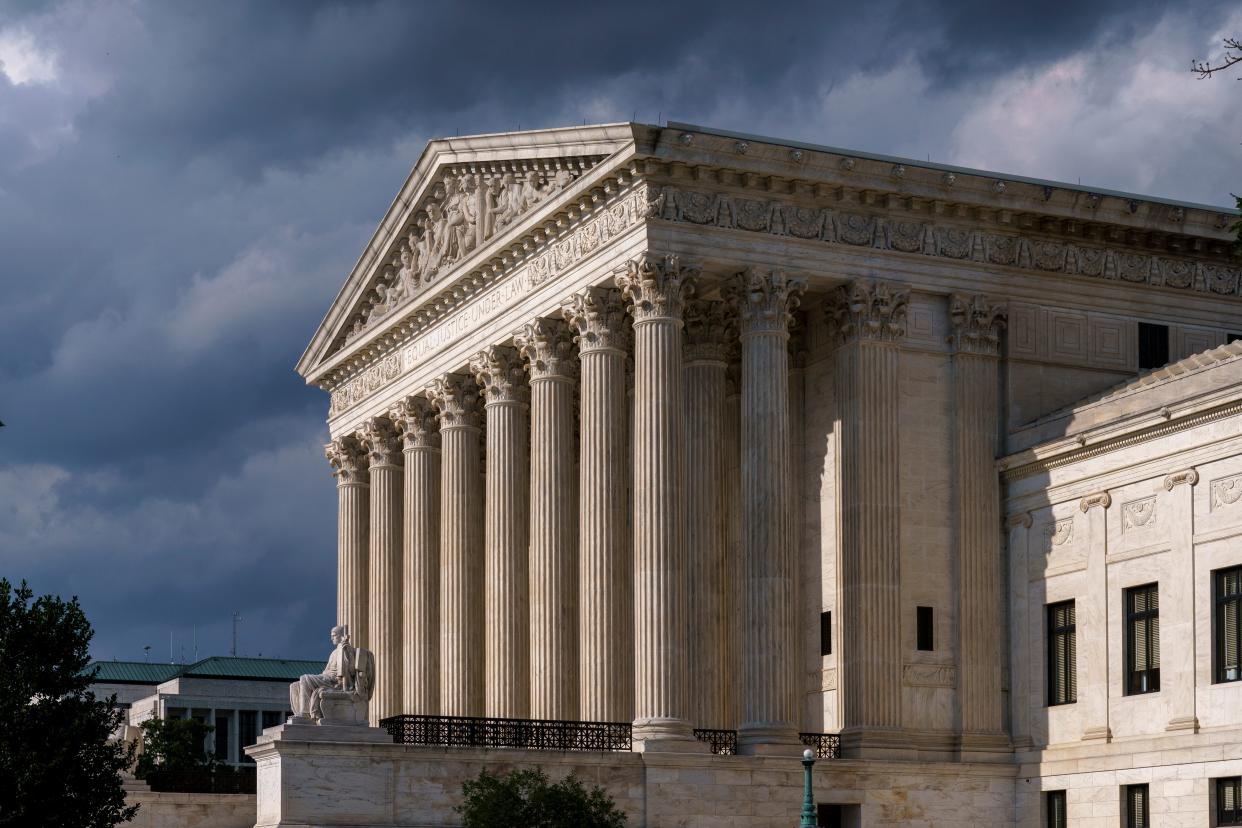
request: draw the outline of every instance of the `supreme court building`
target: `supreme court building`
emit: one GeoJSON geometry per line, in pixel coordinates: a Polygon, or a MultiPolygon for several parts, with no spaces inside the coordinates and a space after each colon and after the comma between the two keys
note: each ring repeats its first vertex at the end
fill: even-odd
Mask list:
{"type": "Polygon", "coordinates": [[[1242,825],[1242,644],[1242,342],[1242,272],[1229,247],[1236,211],[682,125],[617,124],[433,140],[419,159],[297,365],[305,379],[330,394],[328,462],[339,492],[338,619],[377,660],[371,723],[452,717],[622,724],[630,750],[531,750],[462,741],[428,745],[300,741],[270,732],[253,751],[261,770],[280,766],[286,792],[302,772],[317,785],[313,805],[259,803],[259,825],[451,825],[461,781],[481,769],[536,765],[604,785],[637,825],[794,826],[799,815],[802,747],[817,747],[816,793],[825,825],[1242,825]]]}

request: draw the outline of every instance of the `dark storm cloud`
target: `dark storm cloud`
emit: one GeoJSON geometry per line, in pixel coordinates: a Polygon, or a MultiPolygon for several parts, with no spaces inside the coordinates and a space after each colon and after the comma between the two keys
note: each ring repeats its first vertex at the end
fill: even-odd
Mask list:
{"type": "MultiPolygon", "coordinates": [[[[244,615],[243,650],[316,657],[334,605],[334,490],[321,453],[326,398],[294,374],[291,368],[425,141],[433,136],[601,121],[677,119],[897,153],[991,161],[958,132],[994,137],[1035,95],[1010,83],[1065,83],[1098,101],[1113,96],[1138,58],[1038,75],[1059,61],[1132,47],[1164,26],[1172,46],[1157,59],[1182,66],[1225,18],[1224,4],[914,2],[910,0],[797,4],[631,3],[621,12],[587,3],[92,3],[0,3],[0,104],[0,418],[10,426],[0,432],[0,576],[29,577],[40,590],[80,594],[98,629],[97,654],[135,658],[146,643],[162,654],[170,628],[187,645],[194,627],[202,654],[226,651],[230,611],[244,615]]],[[[1234,149],[1197,147],[1198,166],[1184,166],[1185,148],[1152,153],[1146,144],[1110,145],[1102,161],[1085,141],[1048,153],[1014,139],[997,158],[1011,164],[1099,164],[1118,188],[1152,184],[1208,199],[1220,184],[1208,161],[1234,149]],[[1142,145],[1144,168],[1124,167],[1142,145]]],[[[1067,167],[1013,171],[1053,175],[1067,167]]]]}

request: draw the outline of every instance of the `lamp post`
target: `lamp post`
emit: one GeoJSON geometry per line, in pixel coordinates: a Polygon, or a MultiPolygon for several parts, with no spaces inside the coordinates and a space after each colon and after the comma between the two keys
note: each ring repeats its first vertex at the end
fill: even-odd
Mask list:
{"type": "Polygon", "coordinates": [[[817,828],[817,819],[812,786],[812,769],[815,762],[815,753],[809,748],[804,751],[801,762],[804,769],[804,798],[799,828],[817,828]]]}

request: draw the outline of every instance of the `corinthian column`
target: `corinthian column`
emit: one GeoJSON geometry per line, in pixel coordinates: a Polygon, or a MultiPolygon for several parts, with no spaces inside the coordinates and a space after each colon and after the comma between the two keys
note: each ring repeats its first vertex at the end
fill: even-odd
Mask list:
{"type": "Polygon", "coordinates": [[[579,597],[580,715],[583,720],[618,722],[634,719],[633,614],[633,572],[627,528],[628,426],[625,364],[629,333],[624,306],[618,290],[591,287],[570,298],[561,311],[576,333],[581,369],[579,484],[579,597]]]}
{"type": "Polygon", "coordinates": [[[685,315],[686,341],[684,359],[686,443],[686,538],[689,591],[689,638],[688,642],[689,714],[695,727],[729,728],[736,727],[731,708],[735,678],[727,669],[726,599],[732,592],[726,573],[727,553],[725,498],[726,473],[725,408],[728,348],[733,334],[724,301],[693,300],[687,303],[685,315]]]}
{"type": "Polygon", "coordinates": [[[423,397],[409,397],[389,413],[404,437],[404,506],[402,591],[403,678],[402,712],[411,715],[439,715],[439,615],[440,435],[434,407],[423,397]]]}
{"type": "Polygon", "coordinates": [[[519,355],[513,347],[491,346],[474,358],[471,365],[486,400],[485,548],[486,716],[505,718],[527,718],[530,713],[528,571],[529,513],[528,419],[529,415],[529,390],[519,355]]]}
{"type": "Polygon", "coordinates": [[[348,627],[351,641],[355,646],[367,646],[369,523],[367,455],[355,436],[343,436],[325,446],[325,455],[332,466],[338,489],[338,562],[337,623],[348,627]]]}
{"type": "Polygon", "coordinates": [[[688,707],[687,644],[688,627],[684,521],[684,418],[682,366],[682,308],[697,276],[697,269],[682,266],[675,256],[659,260],[646,257],[630,263],[615,277],[634,319],[635,344],[634,463],[635,668],[635,718],[633,730],[634,750],[706,750],[693,736],[688,707]]]}
{"type": "Polygon", "coordinates": [[[1002,674],[1003,628],[999,483],[995,468],[999,426],[999,336],[1007,315],[1005,306],[981,296],[954,296],[949,300],[952,331],[954,390],[954,439],[957,549],[959,578],[959,701],[961,712],[963,756],[982,753],[1004,754],[1008,749],[1003,713],[1002,674]]]}
{"type": "Polygon", "coordinates": [[[481,716],[483,712],[483,652],[484,646],[482,492],[479,457],[480,424],[478,387],[473,377],[452,373],[434,383],[430,392],[440,415],[442,448],[441,489],[440,691],[442,715],[454,716],[481,716]]]}
{"type": "Polygon", "coordinates": [[[902,664],[900,639],[898,409],[899,340],[904,338],[908,293],[881,282],[857,281],[835,292],[826,309],[840,341],[835,364],[841,436],[842,645],[843,749],[850,755],[885,755],[905,748],[900,737],[902,664]]]}
{"type": "Polygon", "coordinates": [[[373,726],[386,717],[401,714],[402,647],[401,642],[402,595],[401,590],[402,564],[402,475],[400,438],[392,422],[385,417],[377,417],[367,423],[361,435],[370,459],[370,515],[368,640],[376,661],[376,683],[369,707],[369,716],[373,726]]]}
{"type": "Polygon", "coordinates": [[[743,624],[743,719],[738,731],[740,753],[786,752],[798,743],[795,723],[799,674],[796,646],[797,604],[791,514],[794,505],[791,493],[788,330],[793,311],[806,284],[800,279],[789,279],[781,271],[763,272],[751,269],[737,276],[730,293],[738,314],[742,355],[741,417],[743,624]]]}
{"type": "Polygon", "coordinates": [[[530,627],[531,673],[531,716],[540,719],[574,720],[578,718],[577,514],[574,424],[574,384],[578,367],[570,330],[562,320],[536,319],[514,338],[529,368],[531,395],[530,627]]]}

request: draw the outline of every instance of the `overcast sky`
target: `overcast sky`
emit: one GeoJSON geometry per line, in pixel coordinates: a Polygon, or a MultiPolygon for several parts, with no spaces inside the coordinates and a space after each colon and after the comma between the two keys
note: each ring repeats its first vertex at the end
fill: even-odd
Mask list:
{"type": "Polygon", "coordinates": [[[163,660],[174,657],[228,653],[233,611],[242,614],[238,653],[317,658],[326,655],[335,601],[335,493],[323,454],[327,395],[304,385],[293,365],[426,141],[438,136],[595,122],[674,120],[1226,206],[1242,184],[1242,71],[1202,82],[1188,72],[1191,58],[1219,58],[1223,35],[1242,35],[1242,5],[1235,2],[901,0],[795,3],[458,3],[0,2],[0,421],[0,576],[28,580],[37,591],[79,596],[96,629],[96,657],[163,660]]]}

